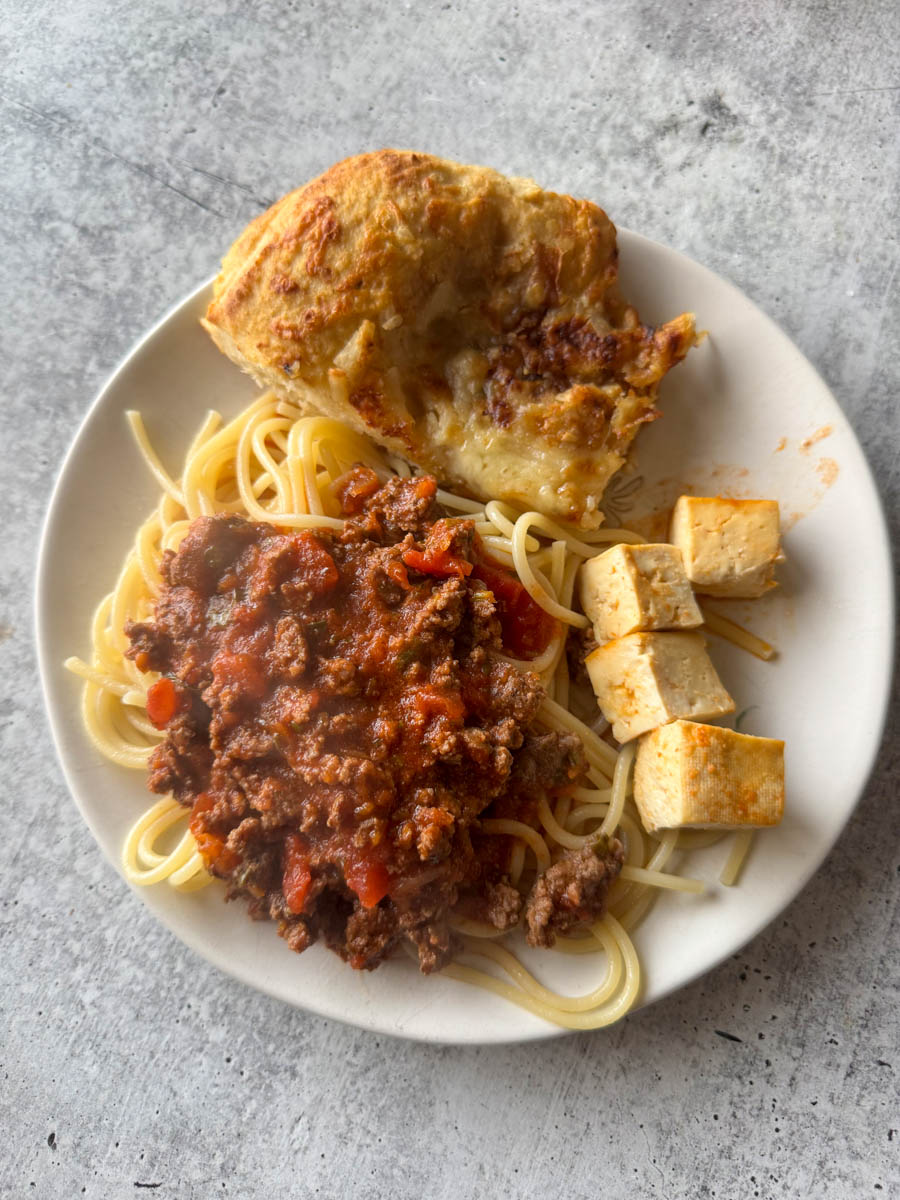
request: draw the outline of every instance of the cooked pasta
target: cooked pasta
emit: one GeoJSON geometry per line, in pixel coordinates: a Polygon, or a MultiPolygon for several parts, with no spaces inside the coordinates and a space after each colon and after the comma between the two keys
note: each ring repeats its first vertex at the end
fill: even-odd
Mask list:
{"type": "MultiPolygon", "coordinates": [[[[496,499],[484,503],[441,490],[435,498],[449,516],[470,519],[492,558],[514,570],[536,604],[559,623],[545,650],[532,659],[507,659],[521,670],[537,672],[546,692],[538,718],[548,729],[577,736],[587,757],[589,786],[577,786],[552,809],[546,798],[540,804],[538,827],[511,819],[490,817],[481,821],[481,832],[510,839],[510,882],[521,887],[563,855],[616,833],[624,845],[625,863],[610,892],[608,912],[582,936],[559,937],[556,949],[563,954],[596,954],[600,983],[586,995],[568,998],[540,984],[522,964],[497,929],[460,917],[456,924],[463,949],[444,974],[486,989],[566,1029],[597,1028],[619,1018],[632,1006],[640,992],[640,967],[630,934],[662,888],[690,893],[702,891],[704,884],[670,869],[679,852],[715,840],[716,834],[669,832],[655,838],[644,834],[630,793],[634,744],[620,748],[573,713],[565,649],[568,630],[586,627],[587,619],[574,605],[575,578],[580,563],[603,546],[641,539],[628,530],[573,531],[535,511],[521,513],[496,499]]],[[[84,726],[99,752],[118,765],[142,771],[164,735],[147,718],[147,695],[156,678],[127,658],[126,622],[151,619],[162,584],[160,565],[164,552],[176,550],[196,517],[232,512],[285,529],[342,531],[343,525],[334,485],[354,464],[363,463],[384,480],[411,470],[332,418],[307,415],[268,392],[229,422],[210,412],[189,448],[180,478],[172,478],[154,450],[138,413],[127,414],[136,441],[161,490],[158,505],[138,531],[113,592],[100,603],[93,623],[90,661],[70,657],[66,665],[83,679],[84,726]]],[[[190,813],[170,796],[154,803],[136,819],[122,850],[123,871],[130,882],[141,886],[164,884],[187,893],[212,881],[186,822],[190,813]]],[[[723,883],[734,883],[750,844],[750,834],[738,835],[722,876],[723,883]]],[[[732,635],[731,623],[707,613],[709,629],[732,635]]],[[[757,654],[766,645],[748,635],[734,638],[757,654]]]]}

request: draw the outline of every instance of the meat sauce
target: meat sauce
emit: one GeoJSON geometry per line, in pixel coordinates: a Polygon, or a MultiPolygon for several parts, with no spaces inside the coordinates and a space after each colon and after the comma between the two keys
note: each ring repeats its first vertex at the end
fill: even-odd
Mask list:
{"type": "MultiPolygon", "coordinates": [[[[290,531],[230,515],[196,519],[176,554],[168,551],[161,566],[164,581],[153,622],[129,625],[130,655],[141,669],[162,673],[148,692],[147,715],[167,735],[151,759],[150,789],[172,794],[191,810],[190,827],[208,869],[228,882],[228,896],[246,898],[252,916],[275,919],[291,947],[300,951],[320,937],[357,968],[373,968],[405,937],[415,946],[423,971],[439,968],[453,951],[449,916],[455,908],[505,929],[519,920],[524,905],[531,940],[541,944],[589,913],[571,888],[548,907],[548,889],[525,900],[506,877],[507,840],[479,833],[481,815],[505,815],[532,822],[541,795],[555,796],[579,782],[585,768],[580,745],[574,737],[537,731],[533,723],[543,695],[539,678],[498,659],[497,650],[528,659],[545,649],[557,628],[512,575],[485,556],[470,521],[442,517],[435,502],[436,484],[429,476],[381,482],[368,468],[356,467],[336,490],[346,520],[343,532],[290,531]]],[[[607,862],[613,878],[620,848],[603,845],[591,858],[607,862]]]]}

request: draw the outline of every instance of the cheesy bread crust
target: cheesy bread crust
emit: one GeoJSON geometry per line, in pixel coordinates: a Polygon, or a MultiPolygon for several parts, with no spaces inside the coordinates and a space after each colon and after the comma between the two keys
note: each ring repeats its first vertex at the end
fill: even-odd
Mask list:
{"type": "Polygon", "coordinates": [[[300,406],[341,420],[445,481],[480,498],[498,497],[591,528],[599,524],[602,493],[641,425],[656,418],[659,382],[696,342],[693,315],[684,314],[655,329],[645,326],[618,290],[616,230],[602,209],[587,201],[542,190],[532,182],[418,153],[384,150],[347,159],[283,198],[251,223],[225,256],[203,324],[221,350],[259,382],[300,406]]]}

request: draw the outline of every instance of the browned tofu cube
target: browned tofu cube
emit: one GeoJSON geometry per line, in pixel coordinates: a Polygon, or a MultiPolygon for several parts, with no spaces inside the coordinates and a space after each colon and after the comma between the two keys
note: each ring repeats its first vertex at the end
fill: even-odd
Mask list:
{"type": "Polygon", "coordinates": [[[771,826],[781,822],[784,808],[784,741],[742,734],[729,729],[680,719],[644,735],[639,742],[635,761],[634,798],[644,826],[650,832],[662,828],[693,827],[735,829],[771,826]]]}

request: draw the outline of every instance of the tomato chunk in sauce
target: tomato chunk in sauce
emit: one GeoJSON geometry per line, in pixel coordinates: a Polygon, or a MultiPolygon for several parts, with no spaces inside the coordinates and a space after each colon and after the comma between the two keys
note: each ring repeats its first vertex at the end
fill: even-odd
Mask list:
{"type": "Polygon", "coordinates": [[[512,656],[528,660],[538,657],[548,646],[559,629],[559,622],[537,604],[517,577],[482,554],[474,566],[474,577],[481,580],[493,595],[497,606],[504,646],[512,656]]]}

